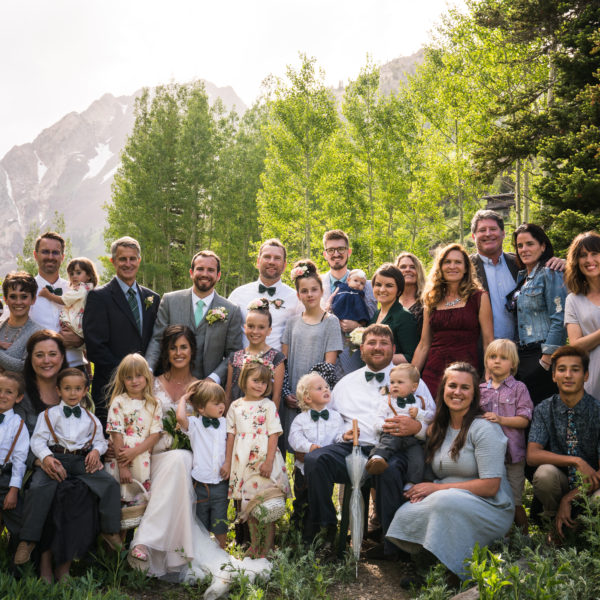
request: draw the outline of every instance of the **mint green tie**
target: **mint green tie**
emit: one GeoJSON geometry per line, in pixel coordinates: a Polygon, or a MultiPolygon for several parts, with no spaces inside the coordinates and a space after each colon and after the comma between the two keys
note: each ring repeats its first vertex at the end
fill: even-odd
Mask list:
{"type": "Polygon", "coordinates": [[[198,327],[203,317],[203,316],[204,303],[202,299],[198,300],[196,305],[194,314],[196,327],[198,327]]]}

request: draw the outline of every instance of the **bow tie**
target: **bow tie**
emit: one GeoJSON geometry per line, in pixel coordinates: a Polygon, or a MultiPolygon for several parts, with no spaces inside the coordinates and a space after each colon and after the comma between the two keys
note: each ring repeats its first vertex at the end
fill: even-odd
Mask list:
{"type": "Polygon", "coordinates": [[[58,296],[62,296],[63,292],[63,290],[59,288],[54,288],[50,285],[46,285],[45,288],[51,292],[49,293],[51,293],[58,296]]]}
{"type": "Polygon", "coordinates": [[[5,417],[5,415],[4,414],[0,414],[0,424],[4,421],[5,417]]]}
{"type": "Polygon", "coordinates": [[[72,415],[76,417],[76,418],[80,418],[81,416],[81,409],[78,405],[72,408],[68,406],[63,406],[63,411],[66,417],[68,418],[72,415]]]}
{"type": "Polygon", "coordinates": [[[381,383],[384,381],[385,375],[383,372],[378,373],[374,373],[370,371],[365,371],[365,377],[367,382],[369,382],[374,378],[375,378],[377,382],[381,383]]]}
{"type": "Polygon", "coordinates": [[[325,409],[321,411],[320,412],[312,409],[311,408],[310,415],[313,421],[318,421],[319,417],[327,421],[329,416],[329,410],[325,409]]]}
{"type": "Polygon", "coordinates": [[[202,418],[202,422],[204,426],[204,427],[208,428],[208,427],[212,426],[216,429],[218,429],[220,425],[219,419],[217,418],[212,418],[204,416],[202,418]]]}
{"type": "Polygon", "coordinates": [[[261,283],[259,283],[258,290],[260,294],[262,294],[266,292],[271,297],[275,295],[276,291],[276,287],[274,286],[269,287],[265,286],[261,283]]]}
{"type": "Polygon", "coordinates": [[[414,396],[411,392],[407,397],[401,398],[403,397],[398,397],[396,400],[398,407],[403,409],[409,404],[415,404],[416,401],[414,396]]]}

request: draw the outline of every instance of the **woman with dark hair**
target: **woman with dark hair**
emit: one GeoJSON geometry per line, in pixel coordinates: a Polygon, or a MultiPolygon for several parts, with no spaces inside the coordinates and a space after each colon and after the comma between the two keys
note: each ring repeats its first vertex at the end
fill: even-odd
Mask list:
{"type": "Polygon", "coordinates": [[[430,272],[423,296],[424,311],[422,335],[412,362],[422,373],[422,377],[432,394],[436,394],[443,371],[450,364],[458,360],[467,362],[480,370],[478,346],[481,335],[483,344],[483,353],[493,338],[493,324],[491,306],[489,296],[482,288],[476,276],[473,265],[465,249],[460,244],[451,244],[439,250],[430,272]]]}
{"type": "Polygon", "coordinates": [[[499,425],[485,420],[479,402],[479,378],[475,369],[468,363],[454,363],[445,370],[436,400],[437,407],[428,438],[426,459],[436,477],[435,481],[416,484],[404,494],[410,500],[399,508],[386,534],[387,538],[405,551],[416,553],[423,548],[431,552],[449,569],[460,577],[464,577],[464,560],[470,556],[476,543],[483,546],[505,535],[512,525],[514,509],[510,487],[506,478],[504,463],[507,441],[499,425]]]}
{"type": "MultiPolygon", "coordinates": [[[[196,380],[191,371],[191,366],[195,364],[197,348],[195,336],[189,327],[182,325],[170,325],[165,330],[162,337],[159,358],[154,387],[154,394],[162,400],[166,395],[175,411],[179,399],[191,382],[196,380]]],[[[163,410],[166,408],[163,401],[163,410]]]]}
{"type": "Polygon", "coordinates": [[[389,326],[393,333],[395,349],[392,361],[396,364],[410,362],[412,358],[418,343],[416,319],[399,301],[405,286],[404,278],[399,268],[390,263],[385,263],[377,269],[372,278],[373,293],[380,307],[373,316],[369,324],[384,324],[389,326]]]}
{"type": "Polygon", "coordinates": [[[585,385],[586,392],[600,401],[600,234],[590,231],[578,235],[571,244],[568,251],[565,274],[565,281],[569,294],[566,299],[565,310],[565,323],[570,344],[589,353],[590,359],[589,377],[585,385]]]}
{"type": "Polygon", "coordinates": [[[412,253],[404,251],[400,253],[396,258],[395,265],[401,270],[405,283],[404,290],[400,296],[399,301],[413,316],[417,322],[417,334],[419,340],[422,332],[423,314],[423,305],[421,297],[425,286],[425,273],[423,265],[417,256],[412,253]]]}
{"type": "Polygon", "coordinates": [[[516,378],[525,383],[530,392],[533,403],[537,404],[557,391],[550,372],[551,354],[566,342],[566,331],[564,325],[564,312],[566,293],[563,278],[563,273],[552,270],[545,266],[546,261],[553,256],[553,245],[541,226],[525,222],[514,231],[513,239],[519,271],[516,288],[507,296],[507,307],[516,313],[517,321],[517,341],[519,349],[519,367],[516,378]]]}
{"type": "Polygon", "coordinates": [[[35,278],[25,272],[9,272],[2,283],[2,289],[5,301],[10,312],[9,317],[0,324],[0,368],[21,373],[24,367],[27,341],[32,334],[42,328],[30,318],[29,313],[31,307],[35,302],[38,287],[35,278]]]}

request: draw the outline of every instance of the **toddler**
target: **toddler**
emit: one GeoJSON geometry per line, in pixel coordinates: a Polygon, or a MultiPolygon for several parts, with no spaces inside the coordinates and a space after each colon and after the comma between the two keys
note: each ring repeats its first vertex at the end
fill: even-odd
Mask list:
{"type": "MultiPolygon", "coordinates": [[[[383,396],[378,411],[378,429],[382,429],[385,419],[398,415],[407,415],[423,424],[428,424],[433,418],[434,411],[427,407],[423,398],[414,395],[419,385],[420,379],[419,370],[411,364],[406,363],[395,366],[390,372],[390,380],[389,393],[383,396]]],[[[369,474],[378,475],[385,471],[389,465],[387,461],[395,452],[405,452],[408,460],[406,489],[423,480],[424,462],[424,453],[422,443],[414,436],[399,437],[386,433],[381,433],[379,443],[372,449],[365,469],[369,474]]]]}
{"type": "Polygon", "coordinates": [[[211,381],[194,381],[179,401],[177,411],[177,421],[183,432],[189,436],[193,454],[192,476],[197,499],[196,514],[206,529],[214,534],[221,548],[225,548],[227,532],[228,486],[227,473],[224,467],[226,452],[226,424],[224,415],[226,399],[225,393],[219,385],[211,381]],[[188,401],[201,416],[187,416],[186,409],[188,401]]]}
{"type": "Polygon", "coordinates": [[[534,407],[527,386],[514,378],[519,363],[517,347],[510,339],[496,339],[488,345],[484,358],[486,370],[490,378],[480,385],[480,406],[485,411],[484,418],[501,426],[508,440],[505,464],[508,480],[512,489],[515,505],[515,523],[526,534],[529,522],[522,504],[525,476],[526,436],[525,432],[531,420],[534,407]]]}
{"type": "Polygon", "coordinates": [[[29,435],[23,421],[13,410],[15,405],[23,399],[25,385],[23,377],[19,373],[8,371],[0,373],[0,503],[0,514],[4,523],[11,535],[11,540],[16,539],[21,525],[22,501],[19,494],[26,469],[26,464],[29,448],[29,435]]]}
{"type": "Polygon", "coordinates": [[[339,281],[336,286],[336,289],[330,298],[330,306],[331,310],[340,320],[345,319],[353,320],[358,322],[364,326],[369,322],[370,318],[365,299],[366,274],[361,269],[356,269],[349,272],[346,283],[339,281]]]}
{"type": "MultiPolygon", "coordinates": [[[[42,531],[58,485],[58,480],[64,480],[69,476],[79,478],[98,498],[98,506],[102,535],[112,550],[121,547],[120,528],[120,510],[119,485],[111,475],[104,470],[100,457],[108,450],[100,422],[92,413],[82,406],[87,396],[88,384],[86,373],[74,368],[66,368],[59,373],[57,379],[58,392],[61,399],[60,403],[40,413],[31,440],[31,451],[42,463],[47,471],[54,473],[58,479],[51,478],[42,468],[36,468],[25,496],[22,528],[14,562],[18,565],[28,562],[32,551],[41,538],[42,531]]],[[[66,572],[61,575],[67,575],[70,563],[66,563],[66,572]]]]}

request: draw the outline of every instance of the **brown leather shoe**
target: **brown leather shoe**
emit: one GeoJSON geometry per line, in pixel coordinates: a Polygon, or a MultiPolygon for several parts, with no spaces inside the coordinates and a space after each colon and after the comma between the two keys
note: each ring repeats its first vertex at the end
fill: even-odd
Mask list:
{"type": "Polygon", "coordinates": [[[110,534],[106,533],[101,533],[103,540],[107,543],[111,550],[115,551],[121,549],[123,545],[123,542],[119,533],[114,533],[110,534]]]}
{"type": "Polygon", "coordinates": [[[385,471],[388,467],[388,464],[386,460],[380,457],[374,457],[369,459],[366,465],[365,469],[368,474],[373,475],[379,475],[385,471]]]}
{"type": "Polygon", "coordinates": [[[36,545],[36,542],[31,542],[21,541],[18,545],[15,553],[14,562],[15,565],[21,565],[29,562],[31,554],[36,545]]]}

